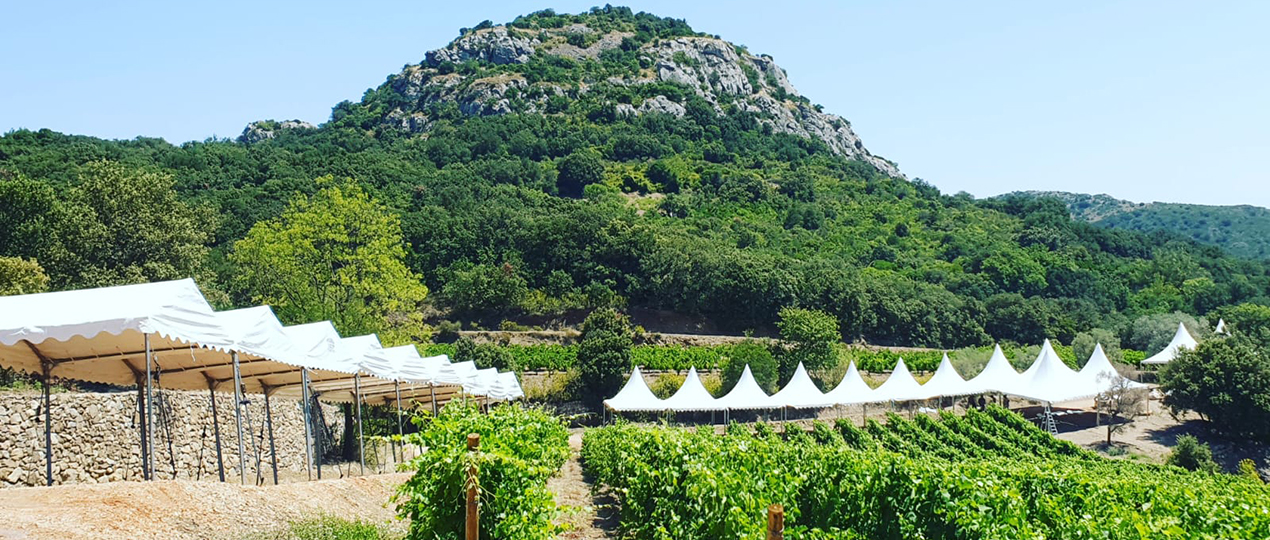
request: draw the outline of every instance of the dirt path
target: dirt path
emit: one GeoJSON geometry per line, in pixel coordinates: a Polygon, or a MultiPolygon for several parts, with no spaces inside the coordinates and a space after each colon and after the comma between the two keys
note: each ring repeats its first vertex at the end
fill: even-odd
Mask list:
{"type": "Polygon", "coordinates": [[[570,437],[571,456],[562,469],[561,474],[549,481],[549,488],[556,496],[557,503],[563,508],[564,512],[560,520],[569,530],[562,534],[559,538],[585,540],[617,538],[616,528],[617,522],[615,501],[603,494],[593,495],[591,489],[592,485],[584,478],[579,458],[582,436],[582,430],[575,430],[570,437]]]}
{"type": "Polygon", "coordinates": [[[327,515],[388,525],[396,530],[404,530],[404,522],[396,521],[389,500],[396,486],[406,480],[406,474],[381,475],[257,487],[205,481],[124,482],[7,489],[0,490],[0,540],[64,539],[69,540],[108,539],[237,539],[248,535],[286,529],[290,522],[327,515]]]}

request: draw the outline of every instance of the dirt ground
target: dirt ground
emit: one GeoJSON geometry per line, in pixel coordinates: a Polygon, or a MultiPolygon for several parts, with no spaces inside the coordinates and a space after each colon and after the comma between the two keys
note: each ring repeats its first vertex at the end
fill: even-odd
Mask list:
{"type": "Polygon", "coordinates": [[[562,515],[559,521],[568,529],[560,538],[574,540],[592,540],[616,537],[617,523],[616,506],[612,498],[602,494],[592,494],[591,484],[584,479],[579,459],[579,452],[581,448],[582,429],[574,429],[570,437],[571,457],[562,469],[561,474],[549,481],[548,487],[556,496],[556,501],[562,508],[562,515]]]}
{"type": "Polygon", "coordinates": [[[325,515],[384,524],[397,530],[404,530],[404,523],[394,519],[394,512],[388,501],[397,486],[408,478],[403,473],[256,487],[204,481],[123,482],[6,489],[0,490],[0,540],[58,539],[62,540],[119,539],[229,540],[272,531],[285,531],[291,522],[325,515]]]}

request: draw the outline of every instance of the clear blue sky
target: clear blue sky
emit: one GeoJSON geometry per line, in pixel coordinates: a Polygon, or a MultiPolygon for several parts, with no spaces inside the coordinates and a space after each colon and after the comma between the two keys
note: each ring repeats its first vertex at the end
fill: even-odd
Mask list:
{"type": "MultiPolygon", "coordinates": [[[[910,177],[922,177],[949,193],[965,190],[979,197],[1024,189],[1106,193],[1130,200],[1270,205],[1270,2],[1103,1],[1099,2],[857,2],[743,1],[709,6],[681,1],[630,1],[631,8],[689,20],[693,27],[774,56],[802,94],[851,121],[870,149],[897,162],[910,177]]],[[[456,37],[458,28],[489,19],[499,23],[545,6],[571,13],[589,8],[593,2],[520,3],[516,2],[135,2],[122,7],[86,2],[9,2],[0,8],[0,129],[41,128],[111,138],[158,136],[173,142],[235,136],[251,120],[297,118],[322,123],[338,100],[358,99],[363,91],[456,37]]]]}

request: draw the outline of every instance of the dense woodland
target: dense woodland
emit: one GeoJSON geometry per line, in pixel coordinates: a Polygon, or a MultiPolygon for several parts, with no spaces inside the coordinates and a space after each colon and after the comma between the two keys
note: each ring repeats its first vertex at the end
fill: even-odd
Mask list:
{"type": "Polygon", "coordinates": [[[498,65],[474,61],[443,68],[474,77],[516,71],[532,79],[595,83],[549,100],[547,111],[469,117],[454,107],[429,107],[427,134],[410,133],[384,117],[391,108],[412,107],[390,79],[355,102],[341,102],[319,128],[285,129],[262,141],[210,140],[174,145],[159,139],[107,140],[43,130],[19,130],[0,136],[0,262],[11,292],[73,288],[195,276],[223,307],[248,305],[261,298],[262,280],[244,279],[243,240],[257,223],[276,218],[299,196],[348,179],[394,217],[384,231],[402,234],[408,271],[395,276],[422,280],[428,289],[410,296],[420,305],[393,307],[407,312],[431,306],[448,319],[485,322],[605,307],[644,307],[708,319],[728,331],[771,330],[784,306],[820,309],[837,318],[843,339],[913,346],[964,347],[1004,340],[1033,344],[1048,336],[1069,343],[1078,332],[1100,327],[1124,334],[1140,316],[1181,311],[1201,316],[1218,307],[1241,303],[1270,304],[1270,261],[1237,258],[1179,235],[1102,228],[1074,220],[1058,200],[1023,197],[977,200],[967,194],[947,195],[925,181],[886,177],[865,163],[839,157],[819,140],[774,133],[756,115],[723,105],[723,115],[690,91],[666,82],[636,87],[605,85],[605,76],[642,69],[639,46],[654,40],[694,33],[685,23],[615,8],[574,16],[544,12],[520,18],[511,26],[530,30],[576,23],[631,32],[621,47],[588,61],[540,55],[526,64],[498,65]],[[687,108],[683,118],[665,114],[617,115],[615,105],[654,94],[666,96],[687,108]]]}

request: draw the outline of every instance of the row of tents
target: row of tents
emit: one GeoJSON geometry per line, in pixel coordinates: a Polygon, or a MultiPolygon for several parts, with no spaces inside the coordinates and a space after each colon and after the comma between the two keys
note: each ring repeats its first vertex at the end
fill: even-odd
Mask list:
{"type": "MultiPolygon", "coordinates": [[[[1059,357],[1047,339],[1038,356],[1027,370],[1021,373],[1014,369],[998,345],[982,371],[968,381],[958,373],[946,354],[931,378],[924,384],[917,382],[901,358],[886,380],[875,389],[864,381],[853,361],[839,384],[828,392],[820,391],[801,362],[788,383],[774,394],[768,395],[757,383],[747,365],[733,388],[724,396],[715,399],[704,387],[695,369],[690,369],[683,385],[669,398],[661,399],[652,393],[637,367],[623,387],[613,398],[604,401],[606,408],[616,412],[685,412],[824,408],[833,406],[922,401],[937,398],[995,393],[1050,404],[1093,398],[1119,384],[1122,379],[1099,344],[1080,371],[1072,370],[1059,357]]],[[[1129,387],[1143,387],[1140,383],[1123,379],[1129,387]]]]}
{"type": "MultiPolygon", "coordinates": [[[[0,366],[42,377],[44,387],[46,478],[52,484],[51,426],[48,382],[58,378],[138,388],[141,415],[141,447],[145,479],[153,478],[153,455],[150,434],[154,432],[151,408],[155,386],[167,390],[207,390],[214,396],[218,392],[234,393],[240,448],[243,440],[240,408],[246,394],[263,394],[267,418],[271,418],[269,397],[301,398],[305,416],[307,465],[320,467],[314,433],[310,433],[310,417],[314,401],[357,404],[360,441],[361,404],[401,405],[412,403],[430,404],[435,412],[437,405],[459,396],[472,396],[489,402],[516,400],[524,395],[515,373],[479,368],[472,362],[451,362],[447,356],[422,357],[414,345],[384,348],[376,335],[342,338],[330,321],[284,327],[268,306],[215,312],[192,279],[174,281],[82,290],[0,297],[0,366]]],[[[272,464],[277,482],[276,458],[272,464]]],[[[398,413],[398,431],[403,430],[398,413]]]]}

